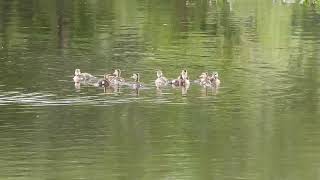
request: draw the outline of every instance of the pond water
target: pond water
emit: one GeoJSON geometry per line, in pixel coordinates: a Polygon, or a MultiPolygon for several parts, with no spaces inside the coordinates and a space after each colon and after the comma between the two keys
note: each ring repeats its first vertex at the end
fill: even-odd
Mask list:
{"type": "Polygon", "coordinates": [[[171,1],[167,0],[108,0],[80,1],[62,0],[53,1],[43,0],[0,0],[0,179],[55,179],[175,179],[235,179],[259,180],[284,179],[320,179],[320,8],[273,0],[204,0],[200,1],[182,0],[171,1]],[[72,78],[76,67],[100,77],[116,68],[122,69],[122,76],[127,79],[135,72],[139,72],[144,86],[138,93],[127,87],[121,87],[119,93],[88,86],[75,87],[72,78]],[[219,89],[204,89],[194,82],[185,93],[181,88],[166,87],[160,91],[155,88],[156,70],[161,69],[168,78],[176,78],[183,68],[187,68],[191,80],[196,80],[203,71],[218,71],[222,83],[219,89]]]}

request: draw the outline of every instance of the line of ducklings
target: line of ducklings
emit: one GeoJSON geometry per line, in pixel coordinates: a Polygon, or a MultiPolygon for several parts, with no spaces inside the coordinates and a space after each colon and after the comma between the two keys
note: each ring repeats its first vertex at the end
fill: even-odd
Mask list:
{"type": "MultiPolygon", "coordinates": [[[[116,87],[120,85],[130,85],[127,83],[126,83],[124,78],[122,77],[121,76],[121,70],[119,69],[115,69],[113,73],[108,73],[104,74],[104,79],[98,78],[88,73],[83,73],[79,70],[81,69],[76,69],[75,72],[73,79],[76,85],[77,84],[85,84],[92,85],[98,87],[116,87]]],[[[130,77],[135,80],[131,83],[129,84],[134,88],[138,88],[142,87],[142,84],[140,82],[140,75],[139,73],[135,73],[130,77]]]]}
{"type": "MultiPolygon", "coordinates": [[[[112,87],[122,85],[131,85],[132,88],[137,89],[143,86],[140,82],[140,73],[133,73],[131,77],[134,81],[130,83],[126,83],[124,78],[121,75],[121,69],[115,69],[113,73],[106,73],[103,79],[100,79],[88,73],[81,73],[80,69],[75,69],[75,75],[73,79],[76,84],[87,84],[99,87],[112,87]]],[[[156,71],[157,79],[155,80],[155,84],[157,88],[166,87],[164,86],[171,85],[177,87],[182,87],[189,88],[190,84],[190,80],[189,79],[187,70],[183,69],[180,74],[176,79],[172,80],[168,80],[163,74],[161,70],[156,71]]],[[[194,81],[204,87],[215,87],[215,88],[219,87],[220,83],[219,77],[217,72],[213,72],[210,76],[206,71],[199,76],[199,80],[194,81]]]]}

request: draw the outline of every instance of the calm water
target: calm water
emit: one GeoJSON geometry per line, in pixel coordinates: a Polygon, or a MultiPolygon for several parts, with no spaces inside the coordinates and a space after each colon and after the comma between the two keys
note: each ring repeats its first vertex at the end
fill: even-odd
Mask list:
{"type": "Polygon", "coordinates": [[[39,0],[0,0],[0,179],[28,179],[32,180],[53,179],[143,179],[184,180],[188,179],[265,180],[285,180],[320,179],[320,7],[310,7],[292,3],[288,4],[270,0],[213,1],[159,0],[146,1],[142,0],[110,0],[80,1],[62,0],[53,1],[39,0]],[[105,94],[103,89],[87,86],[75,87],[72,79],[75,67],[100,77],[115,68],[123,68],[123,76],[127,78],[134,72],[139,72],[145,86],[138,94],[126,86],[116,93],[109,91],[105,94]],[[154,86],[155,71],[161,68],[168,78],[176,78],[182,68],[187,68],[191,79],[195,80],[204,71],[219,71],[222,83],[218,91],[203,88],[193,83],[186,94],[182,95],[181,89],[168,87],[159,92],[154,86]]]}

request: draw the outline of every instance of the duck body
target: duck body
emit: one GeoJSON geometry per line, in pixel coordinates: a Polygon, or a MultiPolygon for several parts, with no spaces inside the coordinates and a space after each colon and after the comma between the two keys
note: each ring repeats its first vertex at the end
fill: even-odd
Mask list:
{"type": "Polygon", "coordinates": [[[190,84],[189,78],[187,74],[187,70],[182,70],[182,71],[178,78],[174,80],[173,80],[169,83],[175,86],[189,86],[190,84]]]}
{"type": "Polygon", "coordinates": [[[157,78],[155,81],[155,85],[158,87],[165,86],[167,83],[167,81],[162,78],[157,78]]]}
{"type": "Polygon", "coordinates": [[[143,87],[143,86],[140,82],[136,83],[136,82],[132,84],[132,88],[134,89],[138,89],[143,87]]]}
{"type": "Polygon", "coordinates": [[[113,75],[114,76],[110,76],[110,83],[113,85],[120,85],[124,83],[125,82],[124,78],[121,77],[121,70],[119,69],[115,69],[113,75]]]}
{"type": "Polygon", "coordinates": [[[181,80],[180,79],[176,79],[174,80],[173,80],[169,83],[172,85],[176,86],[180,86],[181,82],[181,80]]]}
{"type": "Polygon", "coordinates": [[[117,77],[113,77],[113,79],[112,77],[110,81],[111,85],[120,85],[125,81],[122,81],[118,78],[117,77]]]}
{"type": "Polygon", "coordinates": [[[74,82],[79,83],[79,82],[90,81],[90,80],[95,78],[94,76],[88,73],[81,73],[80,69],[76,69],[75,72],[75,76],[73,78],[74,82]]]}
{"type": "Polygon", "coordinates": [[[109,87],[111,85],[110,81],[109,81],[105,79],[102,80],[101,79],[98,83],[98,86],[101,87],[109,87]]]}
{"type": "Polygon", "coordinates": [[[187,79],[175,79],[177,80],[172,80],[171,83],[172,85],[177,86],[186,86],[190,85],[190,81],[187,79]]]}
{"type": "Polygon", "coordinates": [[[183,81],[182,79],[180,83],[181,85],[179,86],[189,86],[190,84],[190,83],[189,79],[183,79],[183,81]]]}
{"type": "Polygon", "coordinates": [[[220,82],[221,83],[219,79],[215,79],[212,81],[212,85],[216,87],[220,86],[220,82]]]}
{"type": "Polygon", "coordinates": [[[96,84],[96,86],[103,87],[107,87],[112,86],[111,79],[114,77],[110,74],[105,74],[104,77],[104,79],[100,79],[96,84]]]}

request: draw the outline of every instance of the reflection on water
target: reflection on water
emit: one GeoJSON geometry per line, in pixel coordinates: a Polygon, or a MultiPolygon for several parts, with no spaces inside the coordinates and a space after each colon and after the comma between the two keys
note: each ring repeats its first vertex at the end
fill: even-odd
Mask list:
{"type": "Polygon", "coordinates": [[[0,179],[260,179],[288,179],[292,180],[309,179],[319,179],[320,122],[319,53],[320,34],[319,7],[292,1],[252,0],[212,0],[202,1],[188,0],[166,1],[155,0],[151,1],[98,0],[94,1],[56,1],[36,0],[32,1],[0,0],[0,122],[0,179]],[[99,78],[117,68],[121,68],[123,77],[128,81],[133,73],[140,73],[143,87],[135,88],[129,85],[103,88],[85,84],[75,84],[72,80],[75,68],[80,68],[99,78]],[[168,79],[172,80],[184,68],[188,69],[191,87],[155,87],[156,71],[161,69],[168,79]],[[202,72],[218,72],[222,82],[220,88],[204,87],[194,82],[202,72]]]}

